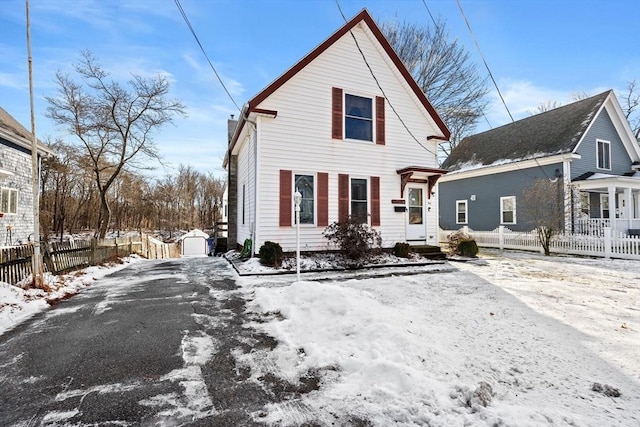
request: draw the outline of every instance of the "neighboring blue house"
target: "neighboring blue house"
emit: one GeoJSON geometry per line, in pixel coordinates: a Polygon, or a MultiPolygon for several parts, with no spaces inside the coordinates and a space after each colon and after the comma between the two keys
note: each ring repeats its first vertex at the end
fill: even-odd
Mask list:
{"type": "MultiPolygon", "coordinates": [[[[33,201],[32,170],[32,159],[31,155],[32,141],[31,133],[2,108],[0,106],[0,246],[9,246],[28,242],[34,230],[33,201]]],[[[38,158],[51,154],[50,150],[43,144],[38,141],[38,158]]]]}
{"type": "Polygon", "coordinates": [[[608,227],[626,234],[630,229],[640,229],[640,147],[612,90],[463,139],[441,166],[450,172],[439,179],[439,192],[440,227],[446,230],[454,230],[466,226],[472,229],[489,231],[504,226],[514,231],[528,231],[534,228],[523,209],[521,201],[523,189],[532,185],[536,179],[547,179],[556,182],[565,202],[565,232],[574,233],[591,232],[608,227]]]}

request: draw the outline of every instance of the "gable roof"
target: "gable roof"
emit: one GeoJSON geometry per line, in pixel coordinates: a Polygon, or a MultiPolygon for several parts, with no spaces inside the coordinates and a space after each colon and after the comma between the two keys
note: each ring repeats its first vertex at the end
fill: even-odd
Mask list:
{"type": "MultiPolygon", "coordinates": [[[[9,141],[22,147],[30,150],[32,146],[32,134],[2,107],[0,107],[0,136],[9,141]]],[[[37,142],[38,150],[41,154],[50,154],[51,150],[40,141],[37,142]]]]}
{"type": "Polygon", "coordinates": [[[537,158],[573,152],[598,112],[608,97],[614,92],[610,90],[591,97],[484,132],[464,138],[452,151],[443,164],[442,168],[454,171],[467,167],[472,164],[485,166],[497,163],[537,158]]]}
{"type": "Polygon", "coordinates": [[[258,105],[304,68],[357,25],[361,22],[365,23],[382,47],[421,103],[433,119],[446,141],[450,138],[450,132],[436,111],[395,52],[365,7],[353,18],[288,70],[251,99],[242,111],[238,125],[231,141],[230,148],[232,149],[247,119],[248,114],[254,112],[266,112],[258,108],[258,105]]]}

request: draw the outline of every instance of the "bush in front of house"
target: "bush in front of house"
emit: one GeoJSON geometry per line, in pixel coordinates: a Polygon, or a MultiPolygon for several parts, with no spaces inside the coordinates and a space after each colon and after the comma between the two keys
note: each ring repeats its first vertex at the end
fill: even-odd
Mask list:
{"type": "Polygon", "coordinates": [[[460,256],[467,257],[475,257],[479,250],[476,242],[472,237],[471,239],[463,240],[459,241],[458,246],[458,251],[460,256]]]}
{"type": "Polygon", "coordinates": [[[283,255],[283,251],[279,243],[269,241],[265,241],[263,245],[260,248],[259,253],[259,257],[261,264],[272,267],[276,268],[280,267],[283,255]]]}
{"type": "Polygon", "coordinates": [[[335,245],[348,260],[355,261],[360,264],[379,252],[382,241],[380,234],[375,230],[370,228],[366,223],[362,223],[359,219],[350,216],[347,221],[337,222],[332,223],[324,230],[323,235],[331,243],[335,245]]]}
{"type": "Polygon", "coordinates": [[[448,255],[457,255],[467,257],[475,257],[478,252],[478,247],[475,239],[467,234],[461,231],[457,231],[448,235],[448,255]]]}
{"type": "Polygon", "coordinates": [[[397,242],[394,246],[393,250],[393,254],[397,257],[402,258],[409,258],[411,253],[411,249],[409,244],[405,242],[397,242]]]}

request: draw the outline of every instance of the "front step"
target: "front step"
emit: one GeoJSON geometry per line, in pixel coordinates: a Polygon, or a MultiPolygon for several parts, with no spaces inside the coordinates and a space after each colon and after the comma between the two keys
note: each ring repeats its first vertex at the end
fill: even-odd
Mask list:
{"type": "Polygon", "coordinates": [[[412,252],[419,254],[423,257],[430,259],[446,259],[446,255],[442,252],[440,246],[424,245],[411,246],[412,252]]]}

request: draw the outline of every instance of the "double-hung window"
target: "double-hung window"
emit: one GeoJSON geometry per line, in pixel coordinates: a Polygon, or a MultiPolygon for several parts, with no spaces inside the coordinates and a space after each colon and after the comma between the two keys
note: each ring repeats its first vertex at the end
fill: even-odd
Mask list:
{"type": "Polygon", "coordinates": [[[0,194],[0,212],[7,214],[17,214],[17,207],[18,193],[17,189],[2,188],[0,194]]]}
{"type": "Polygon", "coordinates": [[[367,179],[353,178],[352,177],[350,186],[351,191],[350,208],[351,216],[363,223],[368,223],[368,204],[367,179]]]}
{"type": "Polygon", "coordinates": [[[300,224],[314,224],[315,222],[314,188],[314,175],[300,175],[296,174],[295,177],[294,190],[299,191],[302,196],[300,207],[300,224]]]}
{"type": "Polygon", "coordinates": [[[597,147],[597,169],[611,170],[611,158],[610,145],[611,145],[609,141],[598,140],[596,141],[597,147]]]}
{"type": "Polygon", "coordinates": [[[589,192],[581,191],[580,194],[580,207],[581,213],[585,218],[589,218],[590,216],[590,194],[589,192]]]}
{"type": "Polygon", "coordinates": [[[457,200],[456,203],[456,223],[459,224],[467,224],[468,220],[467,216],[468,214],[468,205],[467,200],[457,200]]]}
{"type": "Polygon", "coordinates": [[[373,100],[370,98],[348,94],[345,94],[345,138],[350,139],[369,141],[373,141],[373,100]]]}
{"type": "Polygon", "coordinates": [[[600,194],[600,211],[601,218],[605,219],[609,219],[610,218],[610,214],[609,199],[608,194],[600,194]]]}
{"type": "Polygon", "coordinates": [[[501,224],[516,224],[516,196],[508,196],[506,197],[500,197],[501,224]]]}

